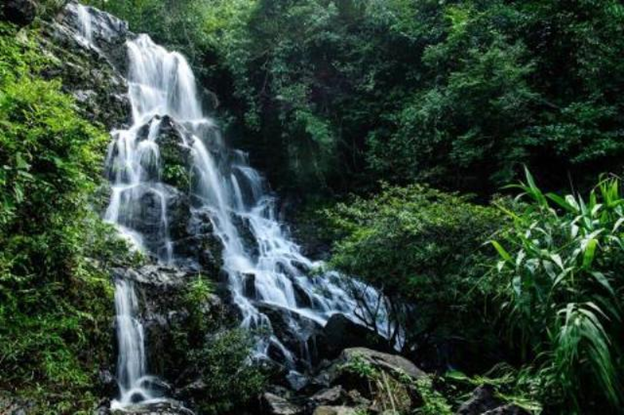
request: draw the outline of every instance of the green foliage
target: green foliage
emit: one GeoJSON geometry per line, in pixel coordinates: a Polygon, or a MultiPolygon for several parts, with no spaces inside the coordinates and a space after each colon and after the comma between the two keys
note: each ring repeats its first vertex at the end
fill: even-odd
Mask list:
{"type": "Polygon", "coordinates": [[[622,346],[621,340],[622,320],[621,301],[622,285],[619,274],[624,256],[621,225],[624,221],[624,200],[620,194],[621,181],[612,177],[605,179],[585,198],[578,195],[569,195],[564,198],[552,193],[543,193],[536,185],[531,175],[527,172],[526,183],[518,187],[523,191],[517,209],[509,213],[514,222],[514,228],[501,236],[495,246],[502,257],[497,269],[504,284],[500,294],[509,328],[510,340],[519,347],[525,359],[533,359],[537,371],[546,384],[544,391],[550,393],[577,412],[596,402],[607,402],[615,408],[620,405],[622,346]]]}
{"type": "Polygon", "coordinates": [[[250,355],[254,342],[252,337],[240,328],[219,333],[208,339],[206,343],[202,349],[194,353],[193,359],[198,363],[202,379],[207,386],[202,392],[201,401],[197,402],[203,413],[210,414],[230,413],[234,408],[239,408],[260,392],[265,383],[265,377],[258,367],[250,362],[250,355]]]}
{"type": "Polygon", "coordinates": [[[208,300],[213,293],[214,289],[214,283],[210,280],[206,279],[199,275],[196,280],[190,283],[186,297],[186,302],[190,304],[200,304],[208,300]]]}
{"type": "Polygon", "coordinates": [[[190,58],[195,59],[201,57],[202,49],[206,46],[201,27],[204,21],[205,12],[210,2],[195,0],[87,0],[83,2],[107,11],[118,17],[128,21],[131,29],[136,32],[151,34],[157,42],[168,45],[176,49],[184,51],[190,58]]]}
{"type": "MultiPolygon", "coordinates": [[[[330,223],[338,232],[331,264],[336,267],[382,289],[384,293],[396,302],[417,304],[417,312],[409,312],[405,321],[409,329],[408,336],[409,343],[424,343],[433,337],[466,337],[467,342],[478,338],[484,348],[488,340],[486,323],[479,320],[486,296],[491,290],[482,277],[488,270],[480,264],[488,259],[489,253],[482,249],[483,245],[503,223],[503,217],[494,209],[473,204],[465,197],[445,193],[426,187],[415,185],[404,188],[386,187],[382,193],[370,199],[356,198],[348,204],[340,204],[327,212],[330,223]],[[482,336],[468,335],[473,330],[477,332],[482,331],[482,336]]],[[[425,350],[418,353],[424,356],[425,350]]]]}
{"type": "MultiPolygon", "coordinates": [[[[522,162],[545,174],[569,170],[584,184],[585,174],[618,168],[623,151],[621,110],[623,92],[624,8],[618,1],[579,0],[567,4],[537,0],[489,1],[464,0],[455,2],[392,0],[357,1],[306,0],[302,1],[246,0],[185,0],[174,4],[169,0],[111,0],[101,5],[129,19],[136,30],[146,30],[171,45],[183,48],[203,72],[206,85],[218,92],[230,112],[243,121],[235,133],[249,135],[243,141],[276,184],[308,189],[311,185],[336,188],[369,187],[371,175],[398,184],[424,180],[434,185],[488,194],[514,178],[522,162]]],[[[562,186],[568,178],[555,174],[549,186],[562,186]]]]}
{"type": "Polygon", "coordinates": [[[170,184],[177,188],[181,190],[190,189],[190,176],[189,172],[187,168],[183,166],[173,164],[171,165],[165,165],[162,177],[163,182],[170,184]]]}
{"type": "Polygon", "coordinates": [[[442,394],[434,389],[432,380],[428,377],[425,377],[416,381],[416,387],[423,402],[422,406],[413,413],[420,415],[449,415],[453,414],[450,406],[442,394]]]}
{"type": "Polygon", "coordinates": [[[338,369],[343,372],[365,381],[368,386],[368,395],[372,397],[375,406],[381,409],[382,412],[399,415],[400,414],[407,414],[412,406],[412,397],[415,386],[412,379],[403,372],[399,370],[383,370],[375,367],[365,359],[360,356],[356,355],[338,369]]]}
{"type": "Polygon", "coordinates": [[[48,64],[28,39],[31,33],[23,31],[18,36],[13,28],[2,23],[0,27],[0,247],[0,383],[0,387],[35,399],[37,413],[74,413],[91,409],[97,399],[97,368],[110,359],[112,341],[109,318],[112,314],[112,288],[107,271],[111,261],[122,260],[125,247],[88,207],[99,179],[107,135],[78,116],[72,99],[63,93],[59,82],[42,80],[37,74],[48,64]]]}
{"type": "Polygon", "coordinates": [[[536,399],[540,394],[540,390],[543,386],[540,378],[535,376],[529,368],[517,369],[504,363],[499,363],[482,375],[469,376],[456,370],[448,371],[441,379],[444,383],[445,394],[450,397],[458,404],[468,399],[475,387],[486,386],[493,388],[494,396],[503,402],[517,406],[532,414],[542,414],[543,406],[536,399]]]}

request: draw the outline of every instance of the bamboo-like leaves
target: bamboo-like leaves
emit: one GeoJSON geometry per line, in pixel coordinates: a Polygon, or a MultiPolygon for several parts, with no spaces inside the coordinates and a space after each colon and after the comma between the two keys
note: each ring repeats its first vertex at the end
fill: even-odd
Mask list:
{"type": "Polygon", "coordinates": [[[545,194],[539,189],[530,173],[526,170],[526,184],[515,186],[524,192],[518,197],[526,203],[513,212],[514,229],[500,240],[491,242],[501,259],[498,272],[508,279],[504,312],[519,336],[513,340],[525,351],[532,351],[544,375],[551,378],[547,382],[561,387],[567,395],[573,411],[578,411],[583,394],[591,394],[601,396],[616,408],[621,402],[618,391],[621,385],[618,363],[622,356],[620,339],[622,315],[617,296],[624,289],[624,285],[617,279],[624,256],[624,243],[621,232],[624,221],[623,200],[620,195],[620,181],[613,178],[604,180],[584,199],[577,195],[562,196],[551,193],[545,194]]]}

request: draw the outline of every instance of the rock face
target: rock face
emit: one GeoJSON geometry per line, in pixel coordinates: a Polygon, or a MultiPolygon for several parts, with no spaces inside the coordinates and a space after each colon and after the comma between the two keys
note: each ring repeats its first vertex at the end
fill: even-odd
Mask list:
{"type": "Polygon", "coordinates": [[[145,331],[148,356],[148,364],[151,373],[165,379],[173,381],[172,388],[180,388],[186,385],[175,383],[178,379],[182,382],[181,376],[185,368],[184,362],[187,359],[185,345],[177,336],[188,334],[189,329],[194,326],[191,320],[197,312],[204,320],[217,322],[224,319],[228,311],[218,296],[214,294],[207,294],[200,304],[189,304],[187,298],[191,284],[199,278],[200,274],[193,271],[159,265],[147,265],[136,269],[120,268],[114,269],[114,277],[134,281],[136,287],[140,305],[139,319],[142,321],[145,331]],[[193,306],[193,311],[188,307],[193,306]]]}
{"type": "Polygon", "coordinates": [[[375,369],[392,374],[396,374],[400,373],[406,375],[415,380],[427,376],[426,374],[410,361],[400,356],[381,352],[370,349],[360,347],[356,348],[345,349],[338,358],[325,368],[321,370],[314,380],[316,384],[324,385],[328,387],[340,384],[358,388],[361,386],[357,376],[353,376],[344,370],[346,366],[358,362],[363,363],[375,369]]]}
{"type": "Polygon", "coordinates": [[[6,395],[2,393],[0,396],[0,414],[7,415],[26,415],[32,412],[33,408],[33,404],[32,403],[19,398],[15,398],[6,395]]]}
{"type": "Polygon", "coordinates": [[[315,378],[300,392],[294,393],[283,388],[276,388],[263,396],[263,415],[275,415],[289,413],[310,415],[345,415],[361,413],[384,413],[392,404],[397,410],[409,412],[415,400],[416,390],[403,380],[407,377],[413,381],[428,376],[406,358],[365,348],[352,348],[344,350],[338,358],[320,368],[315,378]],[[391,404],[384,401],[383,390],[376,390],[375,381],[364,377],[352,368],[365,366],[377,373],[384,382],[392,388],[395,399],[391,404]]]}
{"type": "Polygon", "coordinates": [[[335,314],[329,320],[321,332],[317,337],[316,342],[319,355],[324,358],[332,359],[337,357],[344,349],[356,347],[363,347],[391,353],[392,351],[385,338],[375,332],[355,323],[342,314],[335,314]]]}
{"type": "Polygon", "coordinates": [[[493,387],[489,385],[482,385],[474,390],[470,399],[463,403],[457,411],[457,415],[530,415],[527,411],[515,405],[504,404],[500,399],[495,396],[495,391],[493,387]]]}
{"type": "Polygon", "coordinates": [[[112,411],[101,413],[101,415],[175,415],[195,415],[192,411],[186,408],[180,403],[173,400],[166,401],[133,407],[131,406],[126,408],[122,411],[112,411]]]}
{"type": "Polygon", "coordinates": [[[357,415],[359,410],[344,406],[319,406],[314,410],[313,415],[357,415]]]}
{"type": "Polygon", "coordinates": [[[122,74],[126,72],[127,61],[125,43],[126,39],[133,36],[128,30],[126,23],[110,15],[92,8],[86,8],[92,16],[93,37],[91,44],[81,37],[77,3],[71,2],[55,20],[41,22],[42,26],[41,36],[37,38],[46,54],[52,61],[51,67],[42,74],[47,79],[61,79],[64,91],[74,96],[83,115],[89,120],[103,124],[108,130],[125,124],[131,111],[130,104],[127,94],[127,84],[122,74]]]}
{"type": "MultiPolygon", "coordinates": [[[[269,318],[274,332],[285,346],[290,350],[294,351],[296,355],[301,361],[302,369],[309,369],[314,359],[315,352],[314,348],[313,337],[316,332],[320,330],[320,325],[312,320],[278,306],[270,305],[258,302],[257,306],[259,310],[269,318]]],[[[275,348],[269,348],[269,354],[277,361],[283,361],[284,357],[279,349],[275,348]]]]}
{"type": "Polygon", "coordinates": [[[2,17],[6,20],[19,26],[25,26],[31,23],[35,19],[37,11],[36,4],[31,0],[4,0],[4,3],[2,7],[2,17]]]}
{"type": "Polygon", "coordinates": [[[304,413],[303,408],[293,403],[282,397],[270,392],[267,392],[262,395],[261,409],[262,408],[264,414],[271,415],[303,415],[304,413]]]}

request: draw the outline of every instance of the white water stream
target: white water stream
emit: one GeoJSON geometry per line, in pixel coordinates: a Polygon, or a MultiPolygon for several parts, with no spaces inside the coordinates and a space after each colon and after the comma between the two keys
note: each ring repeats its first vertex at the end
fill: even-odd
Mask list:
{"type": "MultiPolygon", "coordinates": [[[[132,120],[130,128],[113,131],[107,162],[113,193],[104,219],[117,225],[121,233],[138,248],[156,255],[161,262],[175,265],[176,255],[169,233],[168,207],[173,190],[161,181],[163,166],[158,139],[163,117],[167,115],[173,119],[182,140],[179,144],[190,151],[191,157],[189,168],[192,174],[191,194],[193,201],[192,214],[207,214],[223,247],[223,269],[227,275],[233,301],[241,311],[243,327],[251,329],[263,328],[272,333],[271,321],[257,306],[276,307],[324,326],[331,314],[342,313],[357,322],[356,310],[361,306],[353,294],[354,290],[379,311],[375,325],[386,335],[387,317],[384,306],[376,307],[379,297],[377,292],[339,274],[313,272],[319,265],[302,255],[299,246],[290,239],[276,215],[276,201],[269,191],[261,175],[248,164],[246,153],[227,148],[214,121],[204,113],[192,70],[183,56],[157,45],[145,34],[127,42],[129,65],[127,78],[132,109],[132,120]]],[[[122,408],[132,403],[157,400],[163,398],[150,387],[154,380],[148,375],[144,329],[138,317],[139,305],[132,281],[118,280],[116,284],[115,300],[117,315],[118,361],[117,375],[121,396],[112,406],[122,408]]],[[[286,366],[294,370],[296,357],[275,335],[269,335],[257,343],[256,356],[267,356],[271,347],[280,351],[286,366]]],[[[79,8],[80,36],[92,44],[91,19],[86,8],[79,8]]],[[[302,347],[308,348],[307,339],[302,338],[302,347]]]]}

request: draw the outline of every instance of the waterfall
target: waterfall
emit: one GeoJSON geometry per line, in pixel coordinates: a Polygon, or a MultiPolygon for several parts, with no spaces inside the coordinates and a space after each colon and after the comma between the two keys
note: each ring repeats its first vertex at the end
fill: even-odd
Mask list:
{"type": "Polygon", "coordinates": [[[146,358],[143,326],[136,316],[138,309],[138,302],[132,281],[116,280],[115,303],[117,314],[116,319],[118,346],[119,351],[118,362],[117,378],[121,393],[120,401],[113,401],[113,409],[126,407],[130,404],[140,402],[149,402],[158,400],[159,394],[150,388],[155,378],[146,375],[146,358]]]}
{"type": "MultiPolygon", "coordinates": [[[[261,307],[276,307],[288,314],[311,321],[318,326],[325,324],[331,315],[341,312],[357,322],[356,311],[360,305],[352,291],[354,287],[362,298],[374,305],[380,298],[376,291],[334,272],[324,273],[313,272],[319,265],[304,256],[296,243],[291,240],[276,215],[276,202],[260,173],[250,166],[245,152],[227,148],[215,123],[203,110],[192,70],[183,56],[158,46],[146,35],[141,35],[127,42],[129,68],[127,77],[132,119],[131,127],[113,131],[106,163],[112,189],[110,203],[105,214],[105,220],[116,225],[122,235],[136,247],[157,257],[160,262],[175,266],[179,258],[170,234],[169,206],[176,189],[162,182],[163,160],[159,139],[165,118],[174,125],[182,140],[176,144],[189,152],[191,213],[197,217],[209,217],[214,232],[223,245],[223,269],[227,275],[233,301],[241,311],[243,327],[251,329],[262,328],[272,334],[271,322],[261,307]]],[[[145,336],[138,315],[137,295],[132,281],[118,280],[116,284],[115,300],[117,316],[118,360],[117,375],[121,396],[112,406],[123,407],[132,403],[157,400],[163,398],[149,386],[155,381],[147,373],[145,336]]],[[[267,357],[272,349],[284,358],[284,364],[294,372],[296,368],[297,353],[309,357],[308,340],[302,333],[300,351],[287,348],[276,335],[271,334],[257,343],[256,357],[267,357]]],[[[387,318],[384,306],[373,308],[380,310],[373,323],[383,331],[387,318]]],[[[296,324],[293,316],[288,324],[296,324]]]]}
{"type": "Polygon", "coordinates": [[[93,34],[92,19],[91,15],[89,11],[89,7],[78,3],[72,3],[70,7],[76,7],[76,12],[78,20],[80,26],[79,29],[82,42],[83,41],[88,45],[93,45],[93,34]]]}

